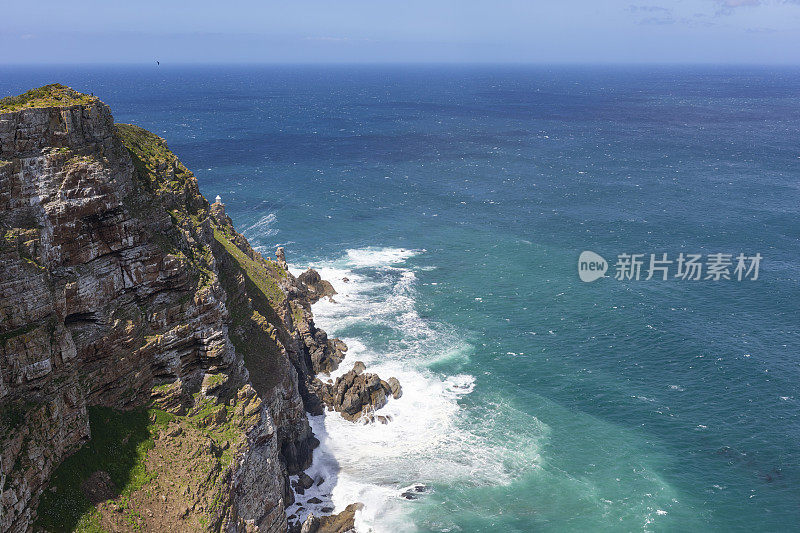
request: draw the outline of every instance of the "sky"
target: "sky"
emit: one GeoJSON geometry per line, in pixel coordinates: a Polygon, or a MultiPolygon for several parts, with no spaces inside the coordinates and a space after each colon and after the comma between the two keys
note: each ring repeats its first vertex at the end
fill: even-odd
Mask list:
{"type": "Polygon", "coordinates": [[[800,64],[800,0],[484,0],[282,0],[196,0],[185,2],[146,0],[127,1],[109,0],[36,0],[29,2],[4,0],[0,30],[0,63],[170,63],[674,63],[800,64]]]}

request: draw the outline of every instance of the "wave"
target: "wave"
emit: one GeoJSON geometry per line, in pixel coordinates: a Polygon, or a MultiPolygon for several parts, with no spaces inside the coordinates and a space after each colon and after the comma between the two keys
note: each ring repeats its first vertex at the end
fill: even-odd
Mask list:
{"type": "Polygon", "coordinates": [[[411,486],[418,488],[424,499],[435,484],[493,485],[511,482],[522,463],[531,466],[538,460],[534,442],[526,437],[497,439],[498,431],[521,413],[502,403],[482,406],[478,415],[467,410],[461,402],[476,389],[476,377],[466,374],[447,375],[432,370],[443,361],[466,361],[475,349],[451,326],[422,318],[416,311],[417,281],[415,269],[406,262],[425,251],[396,248],[348,249],[343,256],[311,265],[338,291],[332,300],[324,299],[313,305],[315,322],[332,336],[341,337],[349,347],[345,360],[329,378],[333,379],[349,370],[356,361],[363,361],[369,370],[385,379],[397,377],[403,388],[402,398],[390,401],[379,412],[392,418],[388,424],[355,424],[332,412],[309,419],[320,444],[308,473],[319,482],[288,509],[302,519],[310,512],[318,514],[334,507],[337,511],[358,500],[366,505],[356,516],[358,531],[414,531],[409,515],[417,503],[404,492],[411,486]]]}
{"type": "Polygon", "coordinates": [[[245,228],[241,233],[247,237],[252,236],[259,238],[276,235],[279,230],[271,226],[277,221],[275,213],[269,213],[261,218],[253,224],[245,228]]]}
{"type": "Polygon", "coordinates": [[[350,249],[346,251],[346,255],[349,265],[355,267],[385,267],[404,262],[408,259],[425,251],[400,248],[391,248],[385,247],[381,248],[375,247],[368,247],[359,249],[350,249]]]}

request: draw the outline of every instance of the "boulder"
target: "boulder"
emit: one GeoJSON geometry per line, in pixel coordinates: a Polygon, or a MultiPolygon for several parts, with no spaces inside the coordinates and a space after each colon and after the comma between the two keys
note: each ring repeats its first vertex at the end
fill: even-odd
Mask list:
{"type": "Polygon", "coordinates": [[[343,352],[347,352],[348,348],[346,344],[341,340],[337,338],[333,338],[335,339],[331,339],[332,347],[335,351],[345,353],[343,352]]]}
{"type": "Polygon", "coordinates": [[[395,399],[399,399],[402,395],[402,388],[398,380],[394,377],[390,377],[387,383],[388,383],[392,397],[395,399]]]}
{"type": "Polygon", "coordinates": [[[320,519],[313,515],[314,514],[309,514],[305,521],[303,523],[301,529],[301,533],[316,533],[319,531],[320,523],[320,519]]]}
{"type": "Polygon", "coordinates": [[[288,270],[288,265],[286,261],[285,256],[284,248],[282,247],[278,247],[276,253],[276,257],[277,261],[281,268],[285,269],[283,270],[288,270]]]}
{"type": "MultiPolygon", "coordinates": [[[[367,373],[365,365],[359,360],[349,372],[337,378],[334,383],[324,383],[317,379],[313,385],[317,393],[329,408],[341,413],[344,418],[354,422],[363,416],[370,416],[375,411],[386,405],[388,398],[392,394],[392,384],[381,379],[377,374],[367,373]]],[[[400,391],[400,383],[393,377],[396,391],[400,391]]]]}
{"type": "Polygon", "coordinates": [[[314,484],[314,480],[308,475],[304,472],[301,472],[299,476],[299,481],[303,488],[306,489],[310,489],[314,484]]]}
{"type": "Polygon", "coordinates": [[[298,276],[297,280],[307,291],[307,297],[310,303],[314,303],[324,297],[332,298],[337,293],[330,282],[322,279],[317,271],[313,269],[309,269],[298,276]]]}
{"type": "Polygon", "coordinates": [[[319,519],[319,524],[316,533],[347,533],[355,530],[355,513],[363,508],[363,504],[359,503],[354,503],[347,506],[344,511],[335,515],[324,516],[319,519]]]}

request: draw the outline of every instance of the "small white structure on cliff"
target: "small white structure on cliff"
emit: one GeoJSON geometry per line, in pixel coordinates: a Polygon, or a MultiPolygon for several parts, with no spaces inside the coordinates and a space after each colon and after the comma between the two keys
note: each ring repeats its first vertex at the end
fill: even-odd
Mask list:
{"type": "Polygon", "coordinates": [[[215,199],[215,203],[220,203],[220,204],[222,203],[221,199],[222,200],[220,195],[217,195],[215,199]]]}

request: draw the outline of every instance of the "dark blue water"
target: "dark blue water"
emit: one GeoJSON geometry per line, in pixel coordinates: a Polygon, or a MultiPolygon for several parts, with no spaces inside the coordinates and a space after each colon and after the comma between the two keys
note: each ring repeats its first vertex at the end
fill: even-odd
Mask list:
{"type": "Polygon", "coordinates": [[[233,220],[265,254],[284,244],[291,264],[322,267],[343,295],[336,304],[326,303],[316,311],[323,326],[348,340],[356,357],[407,382],[407,396],[389,404],[396,422],[380,429],[315,420],[329,455],[341,468],[340,483],[331,489],[336,505],[357,497],[368,503],[361,524],[378,530],[463,531],[675,531],[790,530],[800,524],[800,319],[800,69],[685,67],[394,67],[148,67],[0,68],[0,96],[54,81],[102,97],[119,122],[132,122],[158,133],[195,173],[207,198],[221,195],[233,220]],[[576,264],[582,250],[593,250],[613,263],[620,253],[725,253],[763,256],[757,281],[618,281],[610,277],[589,284],[579,281],[576,264]],[[429,491],[415,502],[397,498],[399,488],[425,482],[429,491]]]}

